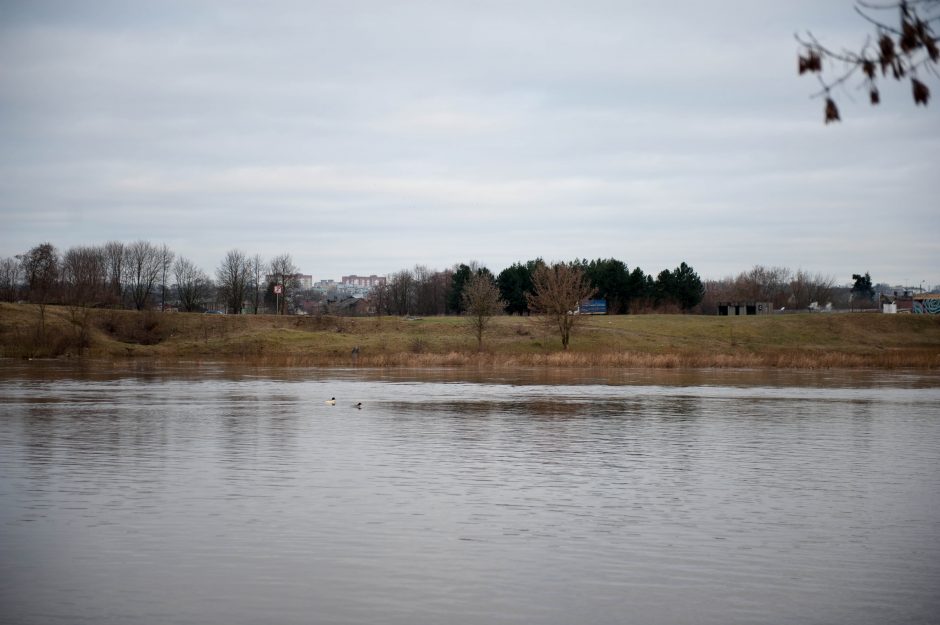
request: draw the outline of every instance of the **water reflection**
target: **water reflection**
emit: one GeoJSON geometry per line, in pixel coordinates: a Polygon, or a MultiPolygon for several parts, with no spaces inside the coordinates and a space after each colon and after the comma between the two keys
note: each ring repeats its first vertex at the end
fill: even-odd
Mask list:
{"type": "Polygon", "coordinates": [[[0,604],[12,622],[343,623],[613,623],[929,622],[940,610],[940,523],[935,512],[940,501],[940,390],[931,375],[829,374],[828,380],[790,372],[467,372],[267,370],[209,367],[84,369],[13,363],[0,369],[0,604]]]}
{"type": "Polygon", "coordinates": [[[21,361],[5,360],[0,365],[0,374],[7,378],[15,377],[25,384],[38,383],[61,378],[98,382],[132,379],[135,386],[157,384],[176,379],[189,379],[242,381],[276,379],[282,381],[304,382],[313,379],[350,379],[398,383],[507,384],[554,386],[592,385],[623,386],[704,387],[710,386],[748,388],[760,387],[839,388],[878,388],[933,389],[940,383],[940,373],[928,371],[823,370],[751,369],[675,369],[537,368],[487,369],[459,368],[412,369],[340,369],[270,368],[231,364],[194,362],[160,363],[133,360],[112,362],[21,361]]]}

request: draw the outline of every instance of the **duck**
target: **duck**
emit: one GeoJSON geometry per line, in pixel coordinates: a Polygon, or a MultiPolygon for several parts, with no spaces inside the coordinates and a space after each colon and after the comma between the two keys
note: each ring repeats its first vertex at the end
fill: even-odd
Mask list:
{"type": "Polygon", "coordinates": [[[355,408],[360,409],[362,408],[362,404],[363,403],[359,402],[354,405],[355,408]]]}
{"type": "Polygon", "coordinates": [[[330,399],[325,401],[325,404],[330,405],[335,405],[336,401],[335,397],[333,397],[330,399]]]}

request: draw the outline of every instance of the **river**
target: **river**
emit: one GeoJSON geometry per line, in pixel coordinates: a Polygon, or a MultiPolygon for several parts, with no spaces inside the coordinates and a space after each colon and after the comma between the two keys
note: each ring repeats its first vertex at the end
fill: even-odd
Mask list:
{"type": "Polygon", "coordinates": [[[0,621],[7,623],[353,624],[638,623],[647,624],[940,623],[940,378],[930,372],[642,371],[552,370],[505,372],[261,369],[181,364],[173,367],[84,365],[4,361],[0,363],[0,621]]]}

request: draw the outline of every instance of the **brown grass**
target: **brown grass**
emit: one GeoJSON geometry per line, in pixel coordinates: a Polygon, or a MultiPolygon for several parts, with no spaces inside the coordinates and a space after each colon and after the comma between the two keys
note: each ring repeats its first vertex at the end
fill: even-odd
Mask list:
{"type": "Polygon", "coordinates": [[[38,333],[38,314],[34,306],[0,304],[0,357],[78,357],[117,360],[142,358],[162,362],[190,361],[195,362],[228,361],[264,366],[455,367],[497,368],[536,367],[651,368],[774,368],[825,369],[829,368],[940,369],[940,318],[910,315],[816,314],[737,318],[672,315],[644,315],[588,318],[574,331],[570,350],[562,352],[558,338],[534,318],[499,317],[484,338],[484,350],[478,353],[475,339],[461,318],[439,317],[424,319],[209,315],[97,310],[79,316],[65,308],[47,307],[45,333],[38,333]]]}

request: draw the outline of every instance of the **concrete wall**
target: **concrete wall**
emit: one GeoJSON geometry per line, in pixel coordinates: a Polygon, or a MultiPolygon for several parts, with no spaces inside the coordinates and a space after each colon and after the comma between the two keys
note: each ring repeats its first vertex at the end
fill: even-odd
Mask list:
{"type": "Polygon", "coordinates": [[[718,316],[736,316],[757,315],[770,314],[774,311],[770,302],[722,302],[718,304],[718,316]]]}
{"type": "Polygon", "coordinates": [[[940,314],[940,298],[921,298],[915,297],[912,306],[912,312],[916,314],[940,314]]]}

